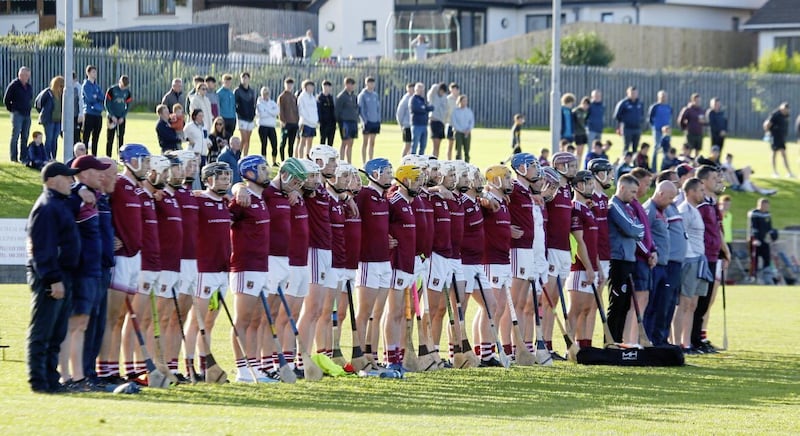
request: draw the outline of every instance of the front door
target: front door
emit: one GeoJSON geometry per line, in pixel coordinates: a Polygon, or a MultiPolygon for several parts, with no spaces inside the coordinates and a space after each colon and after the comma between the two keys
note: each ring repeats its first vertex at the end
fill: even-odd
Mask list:
{"type": "Polygon", "coordinates": [[[37,10],[39,14],[39,31],[42,31],[55,28],[56,26],[56,0],[37,0],[37,10]]]}

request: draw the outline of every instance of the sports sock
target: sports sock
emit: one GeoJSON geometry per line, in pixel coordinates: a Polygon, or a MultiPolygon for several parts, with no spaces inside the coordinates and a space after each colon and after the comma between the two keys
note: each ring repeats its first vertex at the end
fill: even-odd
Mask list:
{"type": "Polygon", "coordinates": [[[271,356],[261,356],[260,360],[258,364],[258,369],[264,371],[268,371],[272,369],[271,366],[271,356]]]}
{"type": "Polygon", "coordinates": [[[269,371],[275,371],[279,368],[280,362],[278,354],[278,352],[273,352],[272,357],[271,355],[270,365],[266,366],[269,371]]]}
{"type": "Polygon", "coordinates": [[[115,375],[120,376],[119,363],[117,362],[108,362],[108,374],[109,376],[113,376],[115,375]]]}
{"type": "Polygon", "coordinates": [[[513,351],[512,346],[511,344],[502,344],[503,350],[506,355],[511,356],[513,355],[513,351]]]}
{"type": "Polygon", "coordinates": [[[545,341],[545,344],[548,351],[552,352],[553,350],[552,341],[545,341]]]}
{"type": "Polygon", "coordinates": [[[476,356],[481,356],[481,348],[480,344],[477,344],[473,346],[473,352],[474,352],[476,356]]]}
{"type": "Polygon", "coordinates": [[[207,368],[206,364],[207,365],[206,357],[205,355],[201,355],[199,356],[200,364],[200,372],[201,374],[205,374],[207,368]]]}
{"type": "Polygon", "coordinates": [[[251,358],[247,360],[251,368],[253,368],[254,371],[257,371],[258,367],[258,359],[256,358],[251,358]]]}
{"type": "Polygon", "coordinates": [[[403,362],[404,361],[405,353],[405,348],[402,348],[398,350],[398,356],[399,362],[403,362]]]}
{"type": "Polygon", "coordinates": [[[579,348],[584,349],[582,348],[587,348],[591,346],[591,341],[586,339],[579,339],[577,341],[579,348]]]}
{"type": "Polygon", "coordinates": [[[176,358],[172,359],[171,359],[168,364],[168,369],[173,373],[177,373],[178,371],[178,359],[176,358]]]}
{"type": "Polygon", "coordinates": [[[138,375],[147,371],[147,367],[145,362],[141,362],[137,361],[134,365],[135,366],[134,370],[138,375]]]}
{"type": "Polygon", "coordinates": [[[194,369],[194,360],[193,356],[189,356],[184,359],[185,367],[187,372],[187,376],[188,376],[195,372],[194,369]]]}
{"type": "Polygon", "coordinates": [[[246,365],[246,359],[244,358],[239,358],[241,359],[236,359],[235,363],[237,370],[237,374],[239,378],[250,378],[245,374],[247,374],[245,369],[246,365]]]}
{"type": "Polygon", "coordinates": [[[132,362],[125,362],[125,372],[126,376],[131,376],[135,375],[135,364],[132,362]]]}
{"type": "Polygon", "coordinates": [[[324,353],[327,357],[332,358],[334,354],[332,349],[327,349],[323,351],[325,352],[324,353]]]}
{"type": "Polygon", "coordinates": [[[704,343],[707,339],[707,330],[703,329],[702,328],[700,335],[702,343],[703,341],[704,343]]]}
{"type": "Polygon", "coordinates": [[[295,368],[295,355],[294,351],[284,351],[283,353],[287,362],[291,365],[292,368],[295,368]]]}
{"type": "Polygon", "coordinates": [[[479,347],[479,352],[482,360],[490,360],[492,357],[493,353],[492,348],[492,344],[490,343],[481,343],[479,347]]]}
{"type": "Polygon", "coordinates": [[[100,361],[99,360],[96,364],[96,369],[97,377],[100,378],[107,377],[110,375],[108,369],[108,362],[100,361]]]}
{"type": "Polygon", "coordinates": [[[297,369],[301,370],[305,370],[304,369],[303,355],[299,353],[298,352],[296,361],[297,363],[297,369]]]}
{"type": "Polygon", "coordinates": [[[454,353],[455,355],[454,348],[454,344],[449,344],[449,358],[452,362],[454,359],[454,353]]]}
{"type": "Polygon", "coordinates": [[[397,346],[392,344],[386,347],[387,351],[386,349],[387,360],[389,364],[399,363],[397,346]]]}

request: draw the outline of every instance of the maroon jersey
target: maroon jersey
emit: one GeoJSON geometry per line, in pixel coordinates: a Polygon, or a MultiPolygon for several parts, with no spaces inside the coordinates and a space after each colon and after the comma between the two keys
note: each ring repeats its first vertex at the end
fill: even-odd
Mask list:
{"type": "Polygon", "coordinates": [[[434,194],[431,198],[434,222],[432,227],[433,235],[433,252],[447,258],[451,258],[452,248],[452,239],[451,220],[449,208],[446,200],[434,194]]]}
{"type": "Polygon", "coordinates": [[[517,180],[513,180],[513,190],[509,197],[509,211],[511,215],[511,224],[517,226],[523,231],[523,235],[518,239],[512,239],[511,244],[511,248],[532,248],[534,235],[533,207],[534,205],[530,190],[517,180]]]}
{"type": "Polygon", "coordinates": [[[182,218],[182,211],[175,195],[175,191],[170,188],[167,188],[162,191],[163,195],[160,201],[156,201],[155,205],[157,217],[160,252],[161,270],[179,272],[183,241],[184,224],[182,218]]]}
{"type": "Polygon", "coordinates": [[[289,235],[291,235],[291,207],[287,196],[280,190],[271,184],[263,191],[263,197],[267,205],[270,217],[270,248],[269,255],[284,257],[288,257],[289,253],[289,235]]]}
{"type": "Polygon", "coordinates": [[[704,242],[705,254],[709,262],[718,262],[722,242],[721,235],[721,228],[722,216],[713,198],[705,198],[703,202],[698,205],[697,209],[701,216],[705,227],[704,242]]]}
{"type": "Polygon", "coordinates": [[[511,219],[507,201],[489,192],[488,196],[497,201],[500,205],[497,211],[495,212],[488,208],[483,208],[485,242],[484,247],[484,264],[510,264],[511,224],[511,219]]]}
{"type": "Polygon", "coordinates": [[[464,227],[464,219],[465,215],[460,194],[456,194],[456,198],[453,200],[447,200],[447,204],[450,212],[451,226],[451,258],[457,259],[461,259],[461,255],[464,227]]]}
{"type": "Polygon", "coordinates": [[[309,246],[315,248],[328,250],[332,250],[332,240],[330,214],[330,195],[325,187],[320,187],[315,192],[314,196],[305,197],[305,201],[309,217],[310,239],[309,246]]]}
{"type": "Polygon", "coordinates": [[[461,255],[462,263],[466,265],[480,265],[483,263],[484,247],[484,219],[480,204],[476,200],[469,198],[465,193],[462,197],[462,202],[464,213],[463,240],[461,246],[461,255]]]}
{"type": "Polygon", "coordinates": [[[196,245],[197,262],[198,272],[229,272],[231,249],[230,231],[231,219],[226,202],[222,199],[203,192],[198,198],[198,229],[196,245]]]}
{"type": "Polygon", "coordinates": [[[398,245],[391,251],[392,268],[413,274],[414,270],[416,251],[416,218],[414,213],[412,204],[404,198],[400,192],[395,192],[389,199],[389,232],[392,237],[398,241],[398,245]]]}
{"type": "Polygon", "coordinates": [[[139,190],[142,203],[141,213],[142,223],[142,230],[141,269],[145,271],[159,271],[162,269],[160,257],[160,252],[158,218],[155,205],[155,201],[152,195],[144,189],[139,190]]]}
{"type": "Polygon", "coordinates": [[[430,194],[426,192],[422,192],[415,200],[414,205],[415,209],[414,211],[417,218],[417,254],[421,254],[428,258],[431,256],[433,248],[433,240],[434,222],[433,207],[430,194]]]}
{"type": "Polygon", "coordinates": [[[571,222],[572,208],[572,196],[570,187],[567,185],[563,187],[559,187],[553,199],[547,203],[547,210],[548,214],[546,228],[546,247],[566,251],[571,251],[569,237],[570,234],[569,227],[565,224],[571,222]]]}
{"type": "Polygon", "coordinates": [[[289,266],[304,266],[308,265],[308,253],[310,236],[309,235],[309,213],[304,199],[291,206],[291,243],[288,250],[289,266]]]}
{"type": "Polygon", "coordinates": [[[358,268],[358,264],[361,258],[362,226],[362,222],[360,214],[357,216],[352,215],[349,211],[346,210],[346,217],[344,227],[345,244],[347,245],[345,265],[346,269],[354,270],[358,268]]]}
{"type": "Polygon", "coordinates": [[[184,188],[180,188],[175,191],[175,197],[181,209],[182,224],[183,228],[181,255],[181,259],[196,259],[195,247],[198,230],[198,199],[194,197],[190,189],[184,188]]]}
{"type": "Polygon", "coordinates": [[[122,174],[118,174],[114,191],[110,198],[110,202],[112,214],[112,221],[115,235],[122,243],[122,247],[116,250],[115,255],[126,257],[132,257],[139,253],[142,247],[142,199],[140,195],[141,190],[134,181],[122,174]]]}
{"type": "Polygon", "coordinates": [[[266,203],[262,197],[248,190],[250,194],[250,206],[246,207],[240,205],[234,200],[229,207],[232,222],[230,230],[232,249],[230,264],[230,271],[235,272],[253,271],[260,272],[268,272],[268,257],[270,249],[270,216],[266,203]]]}
{"type": "MultiPolygon", "coordinates": [[[[598,225],[592,210],[586,205],[578,201],[573,201],[570,230],[573,231],[583,231],[583,240],[586,246],[591,265],[593,270],[597,271],[598,267],[597,263],[598,253],[597,249],[598,233],[598,225]]],[[[586,268],[577,255],[571,267],[571,271],[585,271],[586,268]]]]}
{"type": "Polygon", "coordinates": [[[597,248],[599,259],[605,261],[610,259],[610,245],[608,223],[608,196],[604,193],[599,193],[595,192],[592,196],[592,206],[591,208],[597,222],[598,228],[597,248]]]}
{"type": "Polygon", "coordinates": [[[331,232],[332,268],[347,268],[347,253],[345,231],[346,212],[347,206],[343,201],[339,200],[335,194],[330,193],[329,212],[331,232]]]}
{"type": "Polygon", "coordinates": [[[390,260],[388,241],[389,227],[389,204],[387,199],[383,197],[383,193],[370,186],[368,186],[360,190],[356,199],[362,222],[362,234],[370,236],[367,238],[361,238],[361,253],[360,260],[363,262],[384,262],[390,260]]]}
{"type": "MultiPolygon", "coordinates": [[[[650,253],[655,252],[655,246],[653,242],[650,227],[650,222],[646,212],[638,199],[634,198],[630,203],[635,213],[635,215],[644,226],[644,239],[637,242],[637,246],[636,255],[637,259],[647,263],[650,253]]],[[[698,207],[698,212],[700,210],[701,203],[698,207]]]]}

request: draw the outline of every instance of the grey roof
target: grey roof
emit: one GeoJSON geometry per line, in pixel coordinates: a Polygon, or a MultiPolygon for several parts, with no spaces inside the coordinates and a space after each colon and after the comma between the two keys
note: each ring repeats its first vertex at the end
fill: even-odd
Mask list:
{"type": "Polygon", "coordinates": [[[743,28],[748,29],[767,29],[772,27],[777,28],[784,28],[795,27],[800,28],[800,8],[797,0],[769,0],[766,4],[752,14],[754,15],[744,24],[743,28]]]}

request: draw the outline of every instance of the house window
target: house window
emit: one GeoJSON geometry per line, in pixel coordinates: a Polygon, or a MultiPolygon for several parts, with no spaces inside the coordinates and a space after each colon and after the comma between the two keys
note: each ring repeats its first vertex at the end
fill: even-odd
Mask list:
{"type": "Polygon", "coordinates": [[[80,0],[80,17],[102,17],[103,13],[102,0],[80,0]]]}
{"type": "Polygon", "coordinates": [[[175,15],[175,0],[139,0],[139,16],[165,15],[175,15]]]}
{"type": "Polygon", "coordinates": [[[613,23],[614,21],[614,13],[612,12],[603,12],[605,13],[601,13],[601,22],[604,23],[613,23]]]}
{"type": "Polygon", "coordinates": [[[37,14],[36,0],[0,0],[0,15],[13,14],[37,14]]]}
{"type": "Polygon", "coordinates": [[[377,21],[373,20],[362,21],[362,41],[377,41],[377,21]]]}
{"type": "MultiPolygon", "coordinates": [[[[552,27],[552,14],[546,15],[526,15],[526,33],[534,31],[547,29],[552,27]]],[[[566,21],[566,14],[561,14],[561,22],[563,25],[566,21]]]]}
{"type": "Polygon", "coordinates": [[[781,47],[785,47],[787,54],[791,57],[795,53],[800,53],[800,36],[795,37],[776,37],[774,40],[774,47],[777,48],[781,47]]]}
{"type": "Polygon", "coordinates": [[[740,18],[738,17],[732,17],[732,29],[735,33],[736,32],[740,31],[740,18]]]}

